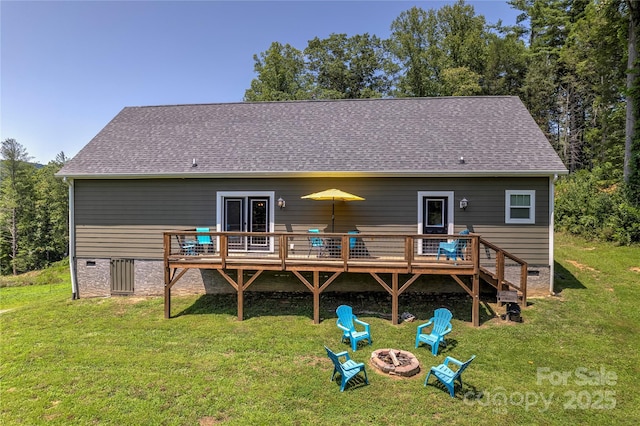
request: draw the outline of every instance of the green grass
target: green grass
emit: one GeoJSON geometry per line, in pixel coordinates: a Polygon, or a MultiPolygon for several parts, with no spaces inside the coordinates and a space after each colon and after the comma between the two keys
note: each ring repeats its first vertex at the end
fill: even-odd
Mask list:
{"type": "MultiPolygon", "coordinates": [[[[402,379],[380,375],[368,366],[370,385],[350,386],[341,394],[338,383],[328,382],[333,368],[322,347],[326,344],[335,351],[348,349],[335,325],[334,299],[321,298],[322,323],[313,325],[311,296],[264,300],[247,297],[244,322],[237,321],[234,296],[172,297],[174,319],[163,319],[163,298],[97,298],[72,301],[64,264],[48,272],[50,283],[33,277],[26,278],[32,285],[17,286],[22,278],[0,281],[0,311],[1,336],[0,395],[0,424],[103,425],[197,425],[232,424],[325,425],[379,424],[420,425],[436,423],[475,424],[637,424],[640,419],[637,379],[640,375],[638,343],[640,332],[639,286],[640,248],[586,242],[561,235],[557,236],[557,297],[534,298],[523,312],[524,323],[507,323],[491,318],[491,305],[483,305],[483,326],[471,328],[469,302],[444,301],[429,303],[401,300],[400,310],[412,312],[422,323],[440,303],[454,310],[454,328],[447,347],[435,358],[427,347],[413,348],[417,322],[396,325],[377,315],[359,316],[371,324],[374,344],[350,354],[357,361],[366,362],[373,349],[392,347],[414,352],[424,369],[416,378],[402,379]],[[478,356],[463,375],[464,387],[453,400],[443,388],[423,385],[428,367],[442,362],[447,355],[466,360],[472,353],[478,356]]],[[[367,297],[356,302],[359,308],[380,312],[391,307],[367,297]]]]}

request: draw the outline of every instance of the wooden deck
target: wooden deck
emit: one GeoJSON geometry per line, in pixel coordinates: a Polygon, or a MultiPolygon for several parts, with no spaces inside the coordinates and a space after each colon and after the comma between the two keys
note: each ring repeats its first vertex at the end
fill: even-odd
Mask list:
{"type": "Polygon", "coordinates": [[[478,234],[455,235],[339,234],[320,234],[321,244],[313,244],[308,233],[247,233],[215,232],[201,233],[190,231],[168,231],[164,233],[164,256],[165,276],[164,307],[166,319],[171,317],[171,289],[189,269],[215,269],[236,290],[238,302],[238,321],[243,319],[244,292],[265,271],[290,271],[312,292],[314,301],[314,323],[320,323],[320,296],[342,272],[370,274],[392,297],[392,324],[398,324],[398,297],[404,292],[422,275],[450,275],[472,298],[472,325],[479,326],[479,284],[482,279],[500,291],[509,289],[518,291],[521,303],[526,306],[526,288],[527,266],[525,262],[484,240],[478,234]],[[461,256],[454,260],[436,256],[438,244],[443,241],[464,238],[461,256]],[[520,266],[519,277],[508,279],[505,275],[505,266],[507,261],[520,266]],[[321,281],[320,272],[331,274],[328,279],[321,281]],[[245,271],[254,272],[246,281],[245,271]],[[235,270],[236,280],[229,274],[229,270],[235,270]],[[401,283],[401,277],[411,276],[401,283]],[[381,275],[390,276],[390,282],[381,275]]]}

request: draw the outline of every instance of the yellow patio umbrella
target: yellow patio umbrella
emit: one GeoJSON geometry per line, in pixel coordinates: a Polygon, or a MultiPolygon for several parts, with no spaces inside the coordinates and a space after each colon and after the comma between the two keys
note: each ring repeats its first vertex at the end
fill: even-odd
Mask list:
{"type": "Polygon", "coordinates": [[[331,232],[334,232],[335,210],[335,201],[361,201],[366,199],[356,195],[337,189],[328,189],[326,190],[306,195],[301,197],[302,199],[323,200],[332,200],[332,228],[331,232]]]}

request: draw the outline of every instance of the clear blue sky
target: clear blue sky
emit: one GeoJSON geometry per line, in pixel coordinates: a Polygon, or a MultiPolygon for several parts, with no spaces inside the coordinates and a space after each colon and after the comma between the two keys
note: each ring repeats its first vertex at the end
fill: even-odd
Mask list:
{"type": "MultiPolygon", "coordinates": [[[[313,37],[325,38],[334,33],[345,33],[349,36],[366,33],[387,39],[391,22],[402,12],[414,6],[438,9],[451,1],[196,1],[192,2],[180,1],[1,1],[0,6],[0,139],[15,138],[37,162],[46,164],[62,151],[71,158],[86,144],[125,106],[234,102],[239,102],[255,76],[253,55],[265,52],[274,40],[302,50],[313,37]]],[[[514,24],[517,13],[503,0],[468,0],[478,14],[484,15],[489,23],[514,24]]]]}

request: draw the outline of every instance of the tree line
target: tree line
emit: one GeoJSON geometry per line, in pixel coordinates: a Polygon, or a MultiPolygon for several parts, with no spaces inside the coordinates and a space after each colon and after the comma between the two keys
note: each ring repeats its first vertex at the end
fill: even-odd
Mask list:
{"type": "MultiPolygon", "coordinates": [[[[515,25],[491,24],[470,5],[460,0],[453,4],[429,10],[414,7],[403,12],[390,22],[390,36],[386,40],[370,34],[332,34],[325,39],[313,38],[302,50],[276,41],[264,52],[254,55],[254,77],[244,95],[244,101],[260,101],[492,95],[513,95],[521,98],[571,173],[558,181],[556,214],[558,227],[573,233],[629,244],[640,241],[640,87],[637,70],[637,34],[640,21],[640,2],[629,0],[510,0],[510,4],[521,13],[515,25]]],[[[0,274],[17,273],[41,268],[66,256],[68,244],[68,187],[55,174],[67,160],[63,152],[47,165],[39,167],[31,162],[26,149],[13,139],[2,140],[0,166],[0,274]]]]}
{"type": "Polygon", "coordinates": [[[56,159],[43,166],[32,163],[26,148],[14,139],[4,139],[0,145],[0,275],[16,274],[45,267],[66,257],[68,253],[68,186],[60,179],[54,176],[67,160],[63,152],[57,155],[56,159]]]}
{"type": "MultiPolygon", "coordinates": [[[[606,197],[615,208],[585,212],[585,205],[574,205],[559,199],[558,222],[562,229],[592,237],[597,235],[623,243],[640,241],[640,232],[627,229],[612,231],[613,225],[640,222],[640,101],[640,88],[637,64],[637,34],[640,21],[640,2],[629,0],[512,0],[507,3],[520,12],[515,25],[491,24],[470,5],[460,0],[453,4],[428,10],[415,7],[403,12],[390,23],[390,36],[386,40],[367,34],[332,34],[325,39],[313,38],[303,50],[275,41],[266,51],[254,56],[254,70],[257,75],[244,95],[244,101],[270,101],[320,99],[346,99],[380,97],[422,97],[488,95],[511,95],[520,97],[571,173],[558,182],[559,194],[566,195],[568,190],[589,189],[595,193],[582,195],[591,199],[606,197]],[[594,169],[602,179],[594,186],[588,175],[594,169]],[[592,219],[586,221],[579,217],[585,214],[592,219]],[[572,226],[588,222],[589,226],[572,226]]],[[[564,197],[577,202],[578,197],[564,197]]]]}

